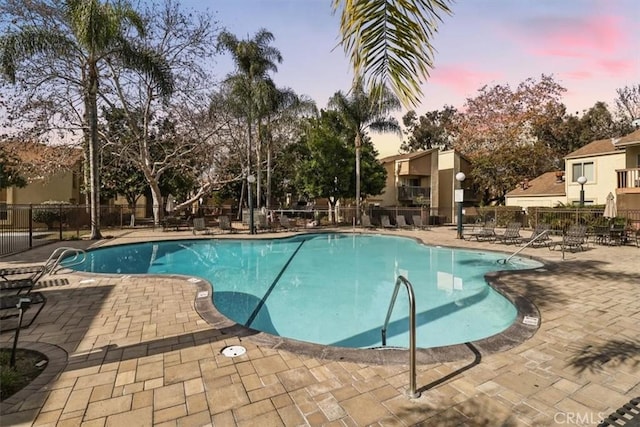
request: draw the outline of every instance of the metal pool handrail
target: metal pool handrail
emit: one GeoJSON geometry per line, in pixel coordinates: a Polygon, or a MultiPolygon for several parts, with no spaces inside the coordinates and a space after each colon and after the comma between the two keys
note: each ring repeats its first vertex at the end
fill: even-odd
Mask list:
{"type": "Polygon", "coordinates": [[[55,274],[56,268],[60,266],[60,262],[64,259],[72,256],[71,262],[64,267],[68,267],[76,265],[83,263],[86,259],[86,252],[82,249],[67,247],[60,247],[55,249],[48,259],[45,264],[45,270],[51,274],[55,274]]]}
{"type": "Polygon", "coordinates": [[[401,274],[396,281],[393,294],[390,303],[384,324],[381,330],[382,338],[382,346],[386,346],[386,334],[387,328],[395,303],[399,290],[400,285],[402,284],[407,288],[409,303],[409,335],[410,339],[409,343],[410,365],[410,375],[409,396],[412,398],[419,398],[421,393],[416,391],[416,342],[415,303],[415,295],[411,283],[404,277],[401,274]]]}
{"type": "Polygon", "coordinates": [[[527,247],[534,243],[538,238],[540,238],[545,235],[549,232],[549,230],[545,230],[533,238],[522,247],[520,248],[508,257],[505,259],[500,259],[496,262],[503,264],[505,264],[508,262],[515,256],[525,249],[527,247]]]}

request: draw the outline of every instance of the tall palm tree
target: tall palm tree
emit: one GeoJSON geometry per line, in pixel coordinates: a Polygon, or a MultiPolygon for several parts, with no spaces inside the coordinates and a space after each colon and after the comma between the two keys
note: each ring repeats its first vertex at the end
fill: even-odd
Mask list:
{"type": "MultiPolygon", "coordinates": [[[[253,127],[260,122],[266,109],[277,90],[275,84],[268,74],[272,72],[277,72],[277,64],[282,63],[282,55],[278,49],[270,45],[274,38],[273,34],[265,29],[260,29],[253,38],[241,40],[229,32],[223,31],[218,38],[218,48],[231,54],[236,66],[236,71],[227,77],[226,82],[231,88],[231,92],[239,101],[247,121],[247,176],[252,174],[253,127]]],[[[257,168],[260,173],[260,162],[258,161],[257,168]]],[[[258,175],[258,186],[260,185],[260,176],[258,175]]],[[[260,152],[259,144],[256,151],[260,152]]]]}
{"type": "Polygon", "coordinates": [[[400,101],[389,89],[384,86],[375,87],[372,92],[366,93],[361,80],[357,80],[348,96],[341,92],[335,93],[329,101],[329,107],[337,111],[345,123],[355,134],[354,143],[355,147],[356,201],[356,221],[360,225],[361,210],[360,201],[361,185],[360,166],[362,142],[367,130],[378,132],[393,132],[401,135],[401,129],[396,119],[388,115],[400,109],[400,101]]]}
{"type": "MultiPolygon", "coordinates": [[[[38,27],[24,27],[16,31],[11,31],[0,38],[0,63],[1,71],[11,82],[15,82],[17,68],[22,60],[41,54],[49,54],[67,58],[72,64],[78,64],[80,76],[77,80],[81,89],[84,106],[84,139],[88,146],[91,198],[91,239],[100,239],[99,192],[100,187],[98,154],[99,150],[97,101],[99,92],[100,74],[100,64],[104,61],[121,61],[125,67],[141,71],[157,82],[160,92],[167,95],[173,91],[173,80],[171,72],[165,61],[153,51],[134,45],[125,36],[127,29],[132,26],[141,36],[145,31],[142,19],[130,6],[124,3],[102,3],[98,0],[67,0],[61,4],[64,25],[71,30],[69,34],[58,29],[38,27]]],[[[69,80],[74,80],[74,76],[62,76],[69,80]]]]}
{"type": "Polygon", "coordinates": [[[431,43],[442,13],[452,13],[448,5],[451,0],[331,0],[334,12],[339,11],[341,16],[341,43],[354,68],[356,78],[366,78],[370,91],[374,86],[389,85],[405,106],[416,106],[422,93],[420,86],[421,81],[429,76],[429,68],[433,68],[433,55],[434,49],[431,43]]]}

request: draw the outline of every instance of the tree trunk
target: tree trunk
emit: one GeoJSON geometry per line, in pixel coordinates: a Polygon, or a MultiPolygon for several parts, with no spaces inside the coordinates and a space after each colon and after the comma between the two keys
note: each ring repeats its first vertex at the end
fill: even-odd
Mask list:
{"type": "Polygon", "coordinates": [[[266,194],[266,207],[267,211],[271,211],[271,179],[272,159],[271,146],[270,139],[268,139],[267,144],[267,163],[266,194]]]}
{"type": "Polygon", "coordinates": [[[163,206],[161,191],[158,184],[157,180],[150,180],[149,183],[152,196],[153,209],[154,225],[158,226],[163,218],[162,211],[163,206]]]}
{"type": "Polygon", "coordinates": [[[99,170],[98,153],[99,149],[98,130],[97,98],[98,86],[98,72],[95,62],[89,64],[89,71],[87,105],[85,107],[88,113],[87,115],[89,130],[89,159],[90,173],[91,199],[90,207],[91,229],[90,240],[96,240],[101,239],[100,225],[99,170]]]}
{"type": "Polygon", "coordinates": [[[335,208],[337,201],[336,197],[331,197],[328,199],[330,208],[329,209],[329,216],[330,214],[332,224],[335,225],[337,221],[337,217],[336,213],[335,208]]]}
{"type": "Polygon", "coordinates": [[[360,133],[357,133],[355,140],[355,165],[356,183],[355,181],[356,189],[356,224],[359,225],[361,224],[361,209],[360,196],[361,186],[360,179],[361,181],[360,172],[361,148],[361,140],[360,133]]]}
{"type": "Polygon", "coordinates": [[[259,209],[261,208],[262,202],[261,204],[262,199],[261,194],[262,190],[261,186],[262,178],[261,151],[261,138],[260,123],[258,126],[258,138],[256,146],[256,155],[257,159],[256,172],[256,196],[255,207],[259,209]]]}

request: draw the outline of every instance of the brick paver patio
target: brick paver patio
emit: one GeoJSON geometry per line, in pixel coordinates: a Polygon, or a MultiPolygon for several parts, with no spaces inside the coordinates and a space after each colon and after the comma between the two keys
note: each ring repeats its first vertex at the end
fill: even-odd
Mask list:
{"type": "MultiPolygon", "coordinates": [[[[471,365],[474,356],[456,362],[419,364],[416,384],[423,394],[417,399],[407,399],[408,366],[404,364],[381,365],[330,360],[269,347],[243,329],[228,324],[210,325],[196,310],[196,286],[184,277],[121,276],[63,273],[55,276],[69,282],[41,288],[49,302],[34,324],[21,332],[20,346],[38,350],[50,356],[49,365],[39,379],[27,389],[2,402],[1,425],[116,426],[294,426],[303,425],[354,426],[378,425],[473,426],[504,426],[596,425],[600,419],[640,393],[640,250],[634,246],[607,247],[590,245],[588,251],[565,254],[543,248],[525,249],[524,254],[538,257],[547,263],[543,269],[504,276],[500,280],[536,304],[541,314],[541,327],[531,339],[507,351],[482,356],[479,364],[471,365]],[[225,357],[220,350],[231,345],[243,345],[248,353],[234,358],[225,357]]],[[[513,246],[457,240],[453,229],[444,227],[426,231],[394,231],[434,244],[511,251],[513,246]]],[[[193,238],[190,232],[167,233],[145,230],[126,233],[98,244],[113,244],[169,238],[193,238]]],[[[50,245],[0,260],[0,267],[43,262],[55,246],[50,245]]],[[[12,333],[0,334],[0,345],[11,346],[12,333]]],[[[62,242],[63,246],[90,244],[86,242],[62,242]]]]}

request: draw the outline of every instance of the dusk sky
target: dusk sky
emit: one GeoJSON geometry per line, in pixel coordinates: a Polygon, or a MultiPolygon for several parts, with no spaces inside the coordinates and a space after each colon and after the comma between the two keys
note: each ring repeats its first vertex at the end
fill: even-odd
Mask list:
{"type": "MultiPolygon", "coordinates": [[[[569,112],[580,112],[591,107],[598,101],[604,101],[612,108],[617,88],[640,84],[640,0],[472,0],[459,1],[451,4],[453,14],[444,16],[433,42],[436,50],[431,76],[423,86],[423,101],[416,111],[420,114],[449,105],[462,109],[466,98],[475,96],[483,85],[509,84],[513,89],[527,78],[539,79],[542,74],[552,75],[567,90],[562,99],[569,112]]],[[[283,61],[274,77],[278,86],[291,88],[314,99],[319,108],[325,108],[329,97],[339,90],[348,91],[352,76],[351,68],[338,41],[339,17],[332,15],[331,0],[223,0],[212,1],[186,0],[181,3],[187,8],[210,9],[222,25],[239,38],[252,37],[258,29],[265,28],[275,35],[274,45],[283,54],[283,61]]],[[[399,137],[375,138],[381,156],[397,153],[400,143],[399,137]]],[[[221,78],[234,69],[228,57],[217,57],[215,72],[221,78]]]]}

